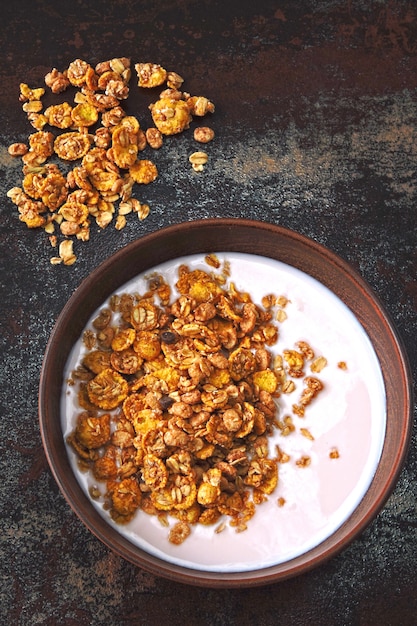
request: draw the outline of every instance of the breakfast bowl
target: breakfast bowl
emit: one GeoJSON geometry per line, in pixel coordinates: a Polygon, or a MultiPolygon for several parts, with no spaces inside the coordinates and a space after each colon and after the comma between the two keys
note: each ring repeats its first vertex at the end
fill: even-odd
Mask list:
{"type": "MultiPolygon", "coordinates": [[[[246,219],[206,219],[173,225],[136,240],[108,258],[81,283],[59,315],[46,348],[39,386],[39,421],[45,453],[53,475],[66,501],[86,527],[114,553],[152,574],[186,584],[216,588],[248,587],[270,584],[304,573],[331,559],[358,537],[380,512],[395,486],[407,454],[412,422],[412,388],[408,362],[402,342],[386,310],[365,280],[343,259],[311,239],[280,226],[246,219]],[[134,376],[122,376],[123,393],[115,403],[90,406],[95,401],[91,386],[100,374],[84,368],[86,350],[97,350],[97,319],[125,297],[131,302],[152,302],[163,293],[165,300],[154,307],[163,323],[152,328],[158,337],[177,335],[210,360],[209,370],[192,384],[200,400],[187,415],[176,413],[175,430],[183,428],[181,441],[167,438],[165,424],[174,417],[174,406],[184,412],[186,393],[174,385],[190,384],[185,355],[172,362],[172,346],[145,362],[134,376]],[[120,444],[116,476],[99,475],[97,460],[115,450],[115,430],[127,423],[130,456],[126,481],[136,489],[138,502],[148,503],[125,515],[112,499],[122,471],[125,448],[120,444]],[[170,399],[152,423],[155,438],[163,423],[163,453],[143,453],[146,432],[135,417],[128,425],[126,399],[139,396],[146,380],[148,396],[170,399]],[[80,434],[79,418],[87,425],[95,423],[96,409],[108,415],[108,438],[93,447],[80,434]],[[234,426],[224,433],[226,409],[231,408],[253,416],[249,432],[234,426]],[[187,456],[187,490],[183,493],[167,469],[178,465],[187,456]],[[221,348],[207,349],[207,337],[223,328],[236,330],[232,345],[214,337],[221,348]],[[252,365],[247,374],[226,368],[242,349],[252,365]],[[164,471],[164,484],[155,485],[150,478],[149,461],[164,471]],[[208,420],[195,438],[189,423],[198,413],[208,420]],[[226,398],[219,409],[205,397],[220,390],[226,398]],[[181,306],[189,306],[183,321],[173,315],[181,306]],[[192,505],[180,505],[181,498],[193,491],[192,505]],[[201,311],[210,308],[214,311],[206,324],[201,311]],[[214,367],[214,353],[227,364],[214,367]],[[90,399],[81,401],[81,389],[90,391],[90,399]],[[163,376],[168,368],[177,383],[163,376]],[[260,467],[268,469],[258,478],[255,469],[260,467]],[[249,312],[257,312],[251,327],[249,312]]],[[[142,322],[129,313],[137,337],[142,322]]],[[[115,335],[127,326],[125,317],[115,335]]],[[[108,353],[117,350],[111,342],[108,353]]],[[[115,375],[111,365],[105,371],[115,375]]]]}

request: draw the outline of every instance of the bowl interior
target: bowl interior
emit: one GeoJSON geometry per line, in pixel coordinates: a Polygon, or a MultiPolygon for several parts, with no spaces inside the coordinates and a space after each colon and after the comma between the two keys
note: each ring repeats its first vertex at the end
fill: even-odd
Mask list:
{"type": "Polygon", "coordinates": [[[394,487],[406,455],[412,423],[412,392],[409,368],[404,349],[393,325],[383,307],[366,282],[342,259],[317,243],[288,229],[266,223],[234,219],[214,219],[189,222],[169,227],[135,241],[109,258],[86,278],[70,299],[59,316],[47,347],[42,367],[39,392],[39,417],[44,448],[53,474],[66,500],[91,532],[119,555],[154,574],[190,584],[215,587],[252,586],[274,582],[305,572],[338,553],[363,531],[381,509],[394,487]],[[331,536],[309,552],[282,564],[255,571],[223,574],[191,570],[168,563],[141,550],[125,539],[100,516],[82,490],[71,468],[61,427],[61,397],[66,363],[71,350],[94,311],[119,287],[141,273],[163,262],[184,256],[221,251],[241,252],[263,256],[283,262],[305,272],[325,285],[349,307],[368,334],[380,363],[386,391],[387,419],[386,435],[380,462],[370,487],[352,516],[331,536]]]}

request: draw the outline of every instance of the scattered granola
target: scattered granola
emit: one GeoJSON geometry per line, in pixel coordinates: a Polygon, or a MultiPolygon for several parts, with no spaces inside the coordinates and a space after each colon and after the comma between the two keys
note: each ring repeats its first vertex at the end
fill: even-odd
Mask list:
{"type": "MultiPolygon", "coordinates": [[[[270,437],[277,432],[286,437],[297,431],[312,442],[315,438],[308,428],[298,429],[295,421],[300,411],[279,418],[279,398],[290,381],[303,379],[304,387],[296,407],[306,408],[324,386],[319,380],[299,373],[315,354],[306,342],[296,344],[300,351],[288,350],[274,358],[272,350],[280,334],[274,318],[274,307],[286,304],[278,298],[262,300],[268,307],[255,304],[249,294],[235,289],[227,262],[222,265],[214,253],[205,257],[208,271],[180,265],[174,291],[161,274],[149,276],[146,293],[113,295],[84,333],[84,352],[68,383],[75,388],[80,409],[75,427],[66,440],[75,451],[81,468],[90,472],[97,481],[105,483],[104,506],[117,523],[128,523],[139,509],[158,518],[164,526],[169,526],[168,516],[177,520],[169,532],[169,541],[178,545],[188,537],[194,524],[216,525],[215,534],[225,529],[225,518],[238,533],[245,530],[257,507],[275,491],[279,478],[279,464],[290,462],[290,457],[277,445],[271,455],[269,447],[270,437]]],[[[310,456],[305,455],[294,462],[297,467],[307,467],[311,462],[310,456]]],[[[290,393],[298,391],[294,384],[290,393]]]]}
{"type": "MultiPolygon", "coordinates": [[[[136,63],[134,67],[137,74],[139,87],[147,89],[166,85],[156,102],[149,106],[152,122],[146,130],[142,128],[138,118],[125,112],[123,106],[129,95],[131,72],[131,59],[121,57],[98,63],[95,68],[83,59],[76,59],[62,72],[55,68],[45,75],[45,84],[52,94],[61,94],[70,89],[74,92],[72,102],[66,101],[44,107],[42,100],[46,92],[45,87],[33,88],[21,82],[19,100],[28,120],[36,132],[29,135],[27,144],[22,142],[11,144],[8,149],[9,155],[21,158],[23,165],[23,188],[15,187],[6,194],[18,208],[20,220],[30,228],[43,229],[56,246],[58,235],[84,241],[90,240],[90,226],[93,219],[102,230],[113,222],[117,231],[123,229],[127,223],[125,207],[130,200],[138,202],[138,208],[133,208],[141,221],[149,215],[149,206],[132,197],[134,185],[149,185],[159,176],[158,167],[149,159],[140,159],[138,154],[148,147],[156,151],[164,145],[164,136],[179,134],[188,129],[193,119],[214,112],[214,103],[202,96],[193,96],[180,90],[184,81],[181,76],[154,63],[136,63]],[[67,218],[60,209],[64,205],[72,205],[71,215],[77,214],[77,220],[67,218]],[[51,163],[52,159],[59,159],[59,164],[51,163]]],[[[206,143],[214,137],[213,130],[201,126],[194,135],[197,141],[206,143]]],[[[72,264],[76,258],[72,251],[70,256],[52,257],[51,264],[72,264]]],[[[197,171],[201,171],[208,158],[207,154],[191,165],[197,171]]]]}

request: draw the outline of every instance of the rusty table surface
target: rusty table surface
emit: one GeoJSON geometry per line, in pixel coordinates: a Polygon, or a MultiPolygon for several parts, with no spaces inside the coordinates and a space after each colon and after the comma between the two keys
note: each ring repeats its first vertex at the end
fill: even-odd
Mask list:
{"type": "MultiPolygon", "coordinates": [[[[267,587],[227,590],[203,590],[156,578],[117,557],[91,535],[66,504],[52,476],[43,453],[37,417],[38,382],[43,353],[56,318],[80,282],[112,252],[143,235],[173,223],[205,217],[247,217],[283,225],[322,243],[351,263],[371,285],[390,314],[407,349],[414,379],[417,371],[417,178],[417,7],[408,0],[170,1],[33,0],[30,4],[19,0],[0,5],[1,226],[1,347],[0,383],[1,481],[1,622],[9,625],[170,624],[250,625],[289,624],[412,625],[417,611],[417,459],[415,434],[398,484],[379,516],[357,540],[332,560],[305,575],[267,587]],[[168,141],[155,157],[161,174],[155,182],[140,190],[140,200],[150,205],[150,214],[143,222],[129,217],[124,230],[92,228],[91,241],[74,243],[78,259],[71,267],[49,263],[55,253],[44,232],[26,229],[6,192],[21,183],[21,162],[8,156],[7,146],[33,133],[19,102],[19,83],[42,86],[44,75],[54,67],[62,70],[77,57],[94,64],[118,56],[129,57],[133,63],[152,61],[183,75],[185,91],[210,98],[217,108],[207,123],[216,131],[215,140],[206,147],[210,161],[202,173],[195,174],[186,159],[196,147],[191,131],[168,141]]],[[[146,110],[132,81],[130,111],[146,110]]]]}

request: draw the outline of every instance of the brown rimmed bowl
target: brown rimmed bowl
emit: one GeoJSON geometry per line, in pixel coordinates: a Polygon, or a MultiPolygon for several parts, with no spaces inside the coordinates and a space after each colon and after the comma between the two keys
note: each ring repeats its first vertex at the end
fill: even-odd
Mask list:
{"type": "Polygon", "coordinates": [[[80,519],[95,536],[121,557],[155,575],[188,584],[215,588],[259,586],[277,582],[309,571],[342,551],[367,527],[380,511],[393,490],[406,457],[411,432],[413,399],[410,371],[404,348],[393,324],[383,306],[368,285],[351,266],[329,250],[310,239],[280,226],[245,219],[207,219],[173,225],[136,240],[106,260],[85,279],[69,300],[59,316],[48,343],[42,366],[39,391],[39,419],[44,448],[51,470],[64,497],[80,519]],[[284,262],[319,280],[347,305],[368,334],[380,364],[386,392],[386,433],[380,461],[368,490],[351,516],[329,537],[313,549],[289,561],[255,571],[222,573],[190,569],[167,562],[142,550],[121,535],[99,514],[83,491],[71,467],[61,425],[61,401],[66,363],[70,353],[91,316],[114,291],[136,276],[166,261],[195,254],[215,253],[221,251],[254,254],[284,262]]]}

